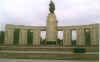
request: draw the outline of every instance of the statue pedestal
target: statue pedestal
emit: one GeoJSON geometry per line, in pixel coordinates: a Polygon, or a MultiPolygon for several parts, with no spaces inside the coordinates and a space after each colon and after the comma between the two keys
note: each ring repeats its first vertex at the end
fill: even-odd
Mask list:
{"type": "Polygon", "coordinates": [[[57,43],[56,42],[58,41],[47,41],[47,45],[56,45],[57,43]]]}
{"type": "Polygon", "coordinates": [[[47,44],[56,44],[57,40],[57,22],[56,17],[54,13],[50,13],[48,16],[47,22],[46,33],[46,38],[47,44]]]}

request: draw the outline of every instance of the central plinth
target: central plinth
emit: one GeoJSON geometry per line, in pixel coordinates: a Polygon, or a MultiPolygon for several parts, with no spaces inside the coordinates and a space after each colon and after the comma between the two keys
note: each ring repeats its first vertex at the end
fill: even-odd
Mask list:
{"type": "Polygon", "coordinates": [[[46,34],[46,38],[47,44],[56,44],[57,38],[57,22],[56,17],[54,13],[50,13],[48,16],[47,21],[46,34]]]}

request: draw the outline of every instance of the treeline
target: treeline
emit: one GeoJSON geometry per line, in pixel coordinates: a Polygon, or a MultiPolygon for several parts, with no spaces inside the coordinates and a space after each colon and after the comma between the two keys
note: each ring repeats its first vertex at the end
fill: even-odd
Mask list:
{"type": "MultiPolygon", "coordinates": [[[[19,43],[20,31],[20,29],[15,29],[14,32],[14,38],[13,42],[14,40],[14,45],[20,44],[19,43]]],[[[33,32],[30,31],[32,30],[28,30],[27,33],[27,39],[28,45],[32,45],[33,39],[33,32]]]]}
{"type": "Polygon", "coordinates": [[[0,44],[3,44],[4,42],[5,36],[5,32],[4,31],[0,31],[0,44]]]}

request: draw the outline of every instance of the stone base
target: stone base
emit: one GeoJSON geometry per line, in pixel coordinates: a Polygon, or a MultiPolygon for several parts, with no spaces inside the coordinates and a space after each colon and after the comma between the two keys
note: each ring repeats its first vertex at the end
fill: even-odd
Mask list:
{"type": "Polygon", "coordinates": [[[41,59],[48,60],[49,59],[54,60],[58,60],[56,59],[61,60],[99,60],[99,49],[98,51],[97,47],[90,47],[86,48],[86,53],[82,54],[83,53],[74,53],[73,51],[73,47],[66,47],[62,48],[56,47],[38,47],[40,48],[22,46],[14,46],[16,47],[12,46],[0,46],[0,58],[11,58],[12,60],[12,58],[16,59],[14,58],[19,59],[41,59]]]}
{"type": "Polygon", "coordinates": [[[37,60],[35,59],[40,60],[99,60],[99,55],[95,53],[95,54],[90,53],[92,54],[76,54],[72,53],[68,54],[70,53],[61,54],[57,53],[58,54],[52,53],[41,53],[43,52],[39,53],[27,53],[29,52],[23,53],[18,53],[12,52],[14,53],[6,52],[0,52],[1,56],[0,54],[0,58],[6,58],[11,59],[9,58],[14,59],[33,59],[37,60]]]}
{"type": "Polygon", "coordinates": [[[47,41],[46,44],[49,45],[56,45],[57,41],[47,41]]]}

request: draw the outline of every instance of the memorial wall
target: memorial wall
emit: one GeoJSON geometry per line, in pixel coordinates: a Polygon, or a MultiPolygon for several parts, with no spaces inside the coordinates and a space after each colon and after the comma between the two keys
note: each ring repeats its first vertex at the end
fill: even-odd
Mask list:
{"type": "MultiPolygon", "coordinates": [[[[41,36],[41,31],[46,31],[46,26],[30,26],[16,25],[7,24],[6,26],[5,33],[5,37],[4,44],[7,45],[28,45],[28,44],[36,46],[41,46],[41,39],[40,34],[41,36]]],[[[72,46],[72,31],[75,30],[77,35],[76,40],[76,46],[86,46],[86,44],[89,43],[87,46],[97,46],[99,42],[99,24],[91,24],[87,25],[75,26],[58,26],[57,32],[60,31],[64,32],[63,33],[63,39],[62,43],[63,41],[63,46],[72,46]]],[[[49,33],[48,31],[46,34],[49,33]]],[[[58,35],[58,33],[55,34],[58,35]]],[[[48,35],[44,36],[47,37],[47,36],[48,35]]],[[[55,45],[57,45],[56,43],[55,45]]],[[[57,40],[56,41],[57,43],[57,40]]]]}

